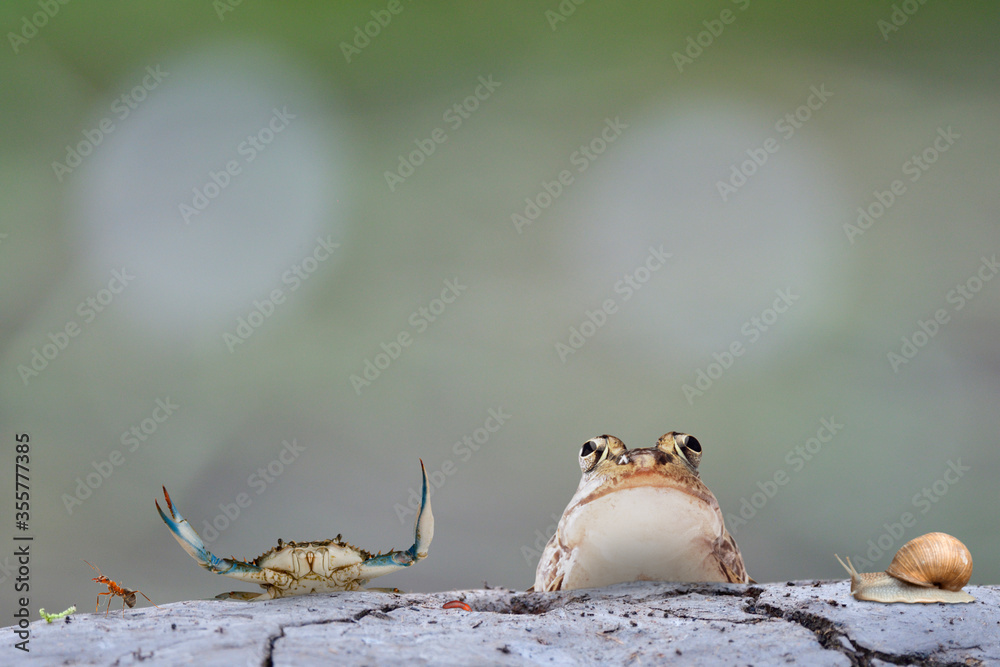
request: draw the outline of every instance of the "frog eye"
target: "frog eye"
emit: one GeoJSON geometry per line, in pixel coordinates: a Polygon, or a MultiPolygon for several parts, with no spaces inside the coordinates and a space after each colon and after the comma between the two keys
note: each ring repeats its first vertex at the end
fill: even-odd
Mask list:
{"type": "Polygon", "coordinates": [[[590,440],[584,443],[580,451],[579,460],[581,470],[586,473],[591,471],[602,461],[607,458],[608,452],[607,439],[604,437],[598,437],[590,440]]]}
{"type": "Polygon", "coordinates": [[[692,468],[697,469],[699,465],[702,453],[702,447],[699,441],[693,436],[686,434],[675,434],[674,439],[678,449],[686,461],[690,464],[692,468]]]}

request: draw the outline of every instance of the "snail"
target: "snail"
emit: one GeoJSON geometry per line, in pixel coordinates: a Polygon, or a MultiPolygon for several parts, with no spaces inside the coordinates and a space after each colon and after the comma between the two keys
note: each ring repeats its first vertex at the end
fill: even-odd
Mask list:
{"type": "Polygon", "coordinates": [[[848,558],[846,564],[835,554],[836,558],[851,576],[851,592],[855,599],[887,603],[901,602],[906,603],[962,603],[975,601],[973,597],[960,589],[970,580],[972,569],[972,557],[965,545],[955,537],[939,532],[925,534],[914,539],[901,546],[885,573],[858,573],[848,558]]]}

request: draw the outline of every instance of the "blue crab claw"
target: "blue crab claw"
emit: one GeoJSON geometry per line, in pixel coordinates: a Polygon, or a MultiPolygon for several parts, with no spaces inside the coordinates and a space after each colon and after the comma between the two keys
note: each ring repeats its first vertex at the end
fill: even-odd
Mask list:
{"type": "Polygon", "coordinates": [[[407,567],[427,557],[429,548],[434,535],[434,521],[429,497],[427,477],[424,462],[420,460],[422,472],[422,496],[415,523],[415,540],[413,545],[405,551],[393,551],[370,558],[364,564],[365,577],[369,579],[398,570],[403,567],[407,567]]]}
{"type": "Polygon", "coordinates": [[[258,583],[261,570],[256,565],[227,558],[219,558],[208,551],[202,540],[189,523],[173,506],[167,490],[162,486],[167,507],[169,511],[169,516],[161,509],[157,500],[155,503],[159,514],[183,549],[203,567],[211,572],[258,583]]]}
{"type": "Polygon", "coordinates": [[[415,542],[407,552],[417,561],[427,557],[430,544],[433,538],[434,528],[434,521],[429,497],[426,470],[421,458],[422,480],[422,491],[421,504],[415,522],[415,542]]]}

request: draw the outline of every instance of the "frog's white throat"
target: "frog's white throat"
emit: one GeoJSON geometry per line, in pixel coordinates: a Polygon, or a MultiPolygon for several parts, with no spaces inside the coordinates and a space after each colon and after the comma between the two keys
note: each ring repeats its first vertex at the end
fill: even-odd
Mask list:
{"type": "Polygon", "coordinates": [[[581,504],[564,514],[560,524],[560,533],[569,553],[563,588],[588,588],[635,580],[674,581],[727,581],[721,570],[715,550],[723,534],[724,526],[717,508],[679,489],[662,486],[639,486],[601,495],[581,504]]]}

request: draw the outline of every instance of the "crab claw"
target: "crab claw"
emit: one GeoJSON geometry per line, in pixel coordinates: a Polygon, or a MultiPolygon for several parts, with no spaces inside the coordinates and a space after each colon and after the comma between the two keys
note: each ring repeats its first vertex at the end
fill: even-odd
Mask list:
{"type": "Polygon", "coordinates": [[[203,541],[190,524],[173,506],[167,490],[162,486],[167,507],[169,511],[169,516],[161,509],[157,500],[155,503],[159,514],[183,549],[204,568],[212,572],[238,578],[254,577],[260,570],[258,566],[226,558],[219,558],[208,551],[203,541]]]}
{"type": "Polygon", "coordinates": [[[427,557],[430,544],[432,540],[434,531],[434,521],[428,491],[427,477],[424,462],[420,459],[423,481],[421,503],[415,523],[415,542],[407,552],[417,561],[427,557]]]}
{"type": "Polygon", "coordinates": [[[434,529],[434,523],[429,496],[426,469],[421,459],[421,467],[423,480],[421,502],[415,522],[415,542],[410,548],[404,551],[393,551],[373,557],[365,562],[365,579],[367,580],[390,573],[413,564],[427,557],[429,547],[433,537],[434,529]]]}
{"type": "Polygon", "coordinates": [[[169,494],[164,485],[162,488],[166,504],[170,513],[169,518],[159,506],[158,501],[154,501],[159,514],[172,533],[175,538],[185,551],[203,567],[208,567],[214,557],[206,548],[201,538],[179,512],[174,509],[169,494]]]}

